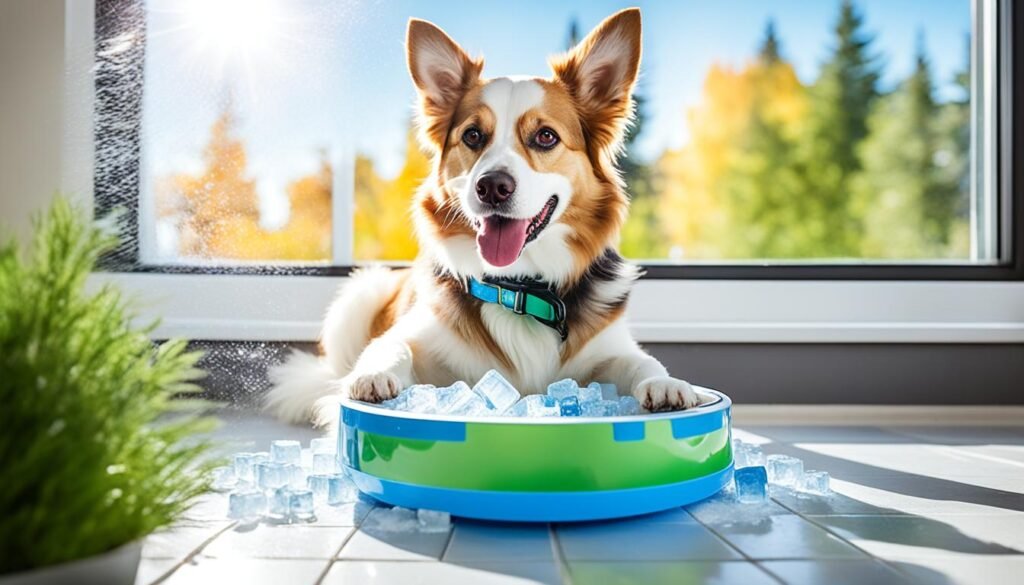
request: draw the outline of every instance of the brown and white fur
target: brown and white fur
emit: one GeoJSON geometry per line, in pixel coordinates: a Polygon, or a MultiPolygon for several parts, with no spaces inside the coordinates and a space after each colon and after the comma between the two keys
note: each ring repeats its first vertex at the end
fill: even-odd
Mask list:
{"type": "Polygon", "coordinates": [[[275,384],[267,404],[280,418],[332,426],[341,395],[372,402],[387,400],[412,383],[446,386],[458,380],[472,381],[495,368],[524,393],[542,393],[549,382],[564,378],[610,382],[631,393],[649,410],[683,409],[698,404],[697,396],[689,383],[669,376],[664,366],[643,351],[631,337],[624,314],[629,292],[639,270],[614,251],[629,203],[614,163],[632,113],[632,90],[637,77],[641,51],[641,19],[639,9],[626,9],[606,19],[569,53],[551,59],[552,78],[482,78],[483,59],[474,59],[434,24],[411,19],[407,31],[408,66],[419,96],[421,140],[433,157],[433,171],[415,195],[412,212],[422,251],[410,269],[369,268],[355,273],[328,310],[321,338],[322,358],[298,353],[271,373],[275,384]],[[464,277],[538,278],[551,284],[567,304],[568,337],[563,343],[556,332],[531,318],[466,296],[462,287],[464,277]],[[480,180],[485,174],[498,171],[510,181],[496,198],[480,180]]]}

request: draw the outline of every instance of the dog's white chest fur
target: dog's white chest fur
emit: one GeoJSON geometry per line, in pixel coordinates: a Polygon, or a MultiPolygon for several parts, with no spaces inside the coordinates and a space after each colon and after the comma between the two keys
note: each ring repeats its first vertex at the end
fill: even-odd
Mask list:
{"type": "Polygon", "coordinates": [[[553,330],[529,317],[515,314],[497,305],[485,305],[481,307],[482,320],[494,340],[511,362],[515,370],[511,380],[523,393],[532,393],[543,392],[549,383],[555,379],[560,369],[560,356],[561,344],[558,334],[553,330]]]}

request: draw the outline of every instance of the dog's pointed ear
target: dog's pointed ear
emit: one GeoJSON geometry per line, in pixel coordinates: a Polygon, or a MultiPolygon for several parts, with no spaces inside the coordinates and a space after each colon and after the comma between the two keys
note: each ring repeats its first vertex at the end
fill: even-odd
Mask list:
{"type": "Polygon", "coordinates": [[[576,46],[567,53],[552,59],[551,64],[556,80],[561,81],[573,96],[589,124],[592,135],[603,141],[606,147],[615,148],[621,140],[626,124],[632,114],[632,91],[637,79],[641,55],[641,14],[639,8],[628,8],[605,19],[576,46]]]}
{"type": "Polygon", "coordinates": [[[439,147],[443,145],[448,122],[463,95],[479,81],[483,65],[483,59],[473,59],[439,27],[425,20],[409,19],[406,46],[409,71],[420,97],[422,115],[426,118],[423,130],[427,137],[439,147]]]}

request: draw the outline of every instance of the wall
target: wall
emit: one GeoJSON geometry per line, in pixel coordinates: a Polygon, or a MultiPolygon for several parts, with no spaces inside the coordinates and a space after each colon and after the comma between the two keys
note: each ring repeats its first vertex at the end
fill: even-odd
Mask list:
{"type": "Polygon", "coordinates": [[[64,49],[64,0],[3,0],[0,4],[0,223],[5,231],[11,229],[23,236],[28,233],[29,217],[48,202],[61,186],[61,155],[63,143],[64,49]]]}

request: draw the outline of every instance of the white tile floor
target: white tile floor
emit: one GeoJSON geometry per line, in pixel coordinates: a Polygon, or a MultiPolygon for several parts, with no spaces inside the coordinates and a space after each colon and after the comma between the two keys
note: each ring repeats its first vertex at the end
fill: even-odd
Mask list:
{"type": "MultiPolygon", "coordinates": [[[[749,521],[723,517],[723,505],[712,502],[631,520],[570,525],[520,525],[456,520],[450,533],[409,535],[375,534],[358,528],[368,510],[352,505],[321,510],[316,525],[238,527],[224,520],[225,496],[208,496],[192,511],[186,524],[148,539],[137,583],[411,584],[574,583],[712,583],[754,585],[765,583],[839,583],[1018,584],[1024,580],[1024,428],[840,427],[761,427],[737,428],[736,436],[762,444],[768,453],[788,453],[803,459],[808,467],[830,471],[836,495],[825,499],[780,492],[749,521]]],[[[219,434],[226,452],[261,446],[278,437],[312,438],[312,431],[279,425],[254,415],[230,412],[219,434]]]]}

